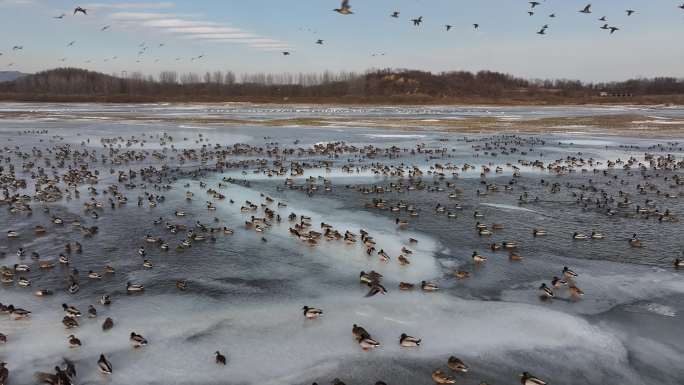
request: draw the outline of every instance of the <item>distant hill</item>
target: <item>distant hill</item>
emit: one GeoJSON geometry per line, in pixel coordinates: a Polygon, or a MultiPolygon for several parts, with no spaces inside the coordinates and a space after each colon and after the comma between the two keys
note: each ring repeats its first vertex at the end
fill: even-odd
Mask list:
{"type": "Polygon", "coordinates": [[[189,73],[163,72],[156,78],[135,73],[124,78],[76,68],[59,68],[16,78],[11,81],[0,83],[0,100],[56,101],[149,102],[159,101],[196,102],[223,102],[227,101],[333,103],[408,104],[441,104],[478,103],[511,104],[616,103],[684,103],[684,81],[671,77],[629,80],[622,82],[598,83],[585,83],[573,80],[530,80],[499,72],[485,71],[474,72],[458,71],[435,73],[423,71],[390,69],[369,71],[363,74],[345,72],[312,74],[258,74],[242,75],[239,79],[231,72],[215,72],[202,75],[189,73]]]}
{"type": "Polygon", "coordinates": [[[16,71],[0,71],[0,82],[4,82],[13,81],[20,78],[29,75],[24,73],[16,71]]]}

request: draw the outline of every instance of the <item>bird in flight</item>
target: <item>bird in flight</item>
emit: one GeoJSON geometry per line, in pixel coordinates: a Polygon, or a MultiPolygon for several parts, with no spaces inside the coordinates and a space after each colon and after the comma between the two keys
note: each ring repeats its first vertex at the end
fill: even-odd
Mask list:
{"type": "Polygon", "coordinates": [[[476,23],[477,24],[473,24],[474,29],[479,29],[480,25],[476,23]]]}
{"type": "Polygon", "coordinates": [[[556,17],[555,13],[553,13],[548,16],[551,18],[555,18],[556,17]]]}
{"type": "Polygon", "coordinates": [[[110,25],[107,25],[103,27],[102,26],[101,31],[105,31],[109,29],[110,27],[110,25]]]}
{"type": "Polygon", "coordinates": [[[530,4],[532,9],[536,7],[536,6],[540,4],[539,2],[535,1],[530,1],[529,4],[530,4]]]}
{"type": "Polygon", "coordinates": [[[80,13],[84,13],[82,14],[87,15],[87,9],[85,9],[79,6],[74,9],[74,13],[73,14],[75,15],[80,12],[80,13]]]}
{"type": "Polygon", "coordinates": [[[605,21],[603,22],[607,21],[607,20],[606,16],[602,16],[599,20],[600,21],[605,21]]]}
{"type": "Polygon", "coordinates": [[[609,28],[610,30],[610,34],[612,34],[620,29],[617,27],[611,27],[609,28]]]}
{"type": "Polygon", "coordinates": [[[343,15],[346,15],[353,14],[352,10],[351,12],[351,7],[349,4],[349,0],[342,0],[340,7],[340,8],[332,10],[343,15]]]}
{"type": "Polygon", "coordinates": [[[67,47],[72,47],[76,42],[77,41],[72,41],[68,43],[67,47]]]}
{"type": "Polygon", "coordinates": [[[601,28],[600,26],[601,29],[608,30],[610,27],[609,28],[608,24],[604,24],[601,28]]]}
{"type": "Polygon", "coordinates": [[[636,12],[635,10],[628,9],[627,11],[626,9],[627,16],[630,16],[636,12]]]}
{"type": "Polygon", "coordinates": [[[591,13],[591,4],[588,4],[587,6],[578,12],[587,14],[591,13]]]}
{"type": "Polygon", "coordinates": [[[23,46],[13,46],[13,48],[12,49],[16,51],[17,50],[23,50],[23,46]]]}
{"type": "Polygon", "coordinates": [[[412,19],[412,21],[414,26],[420,26],[420,25],[422,22],[422,16],[421,16],[416,19],[412,19]]]}
{"type": "Polygon", "coordinates": [[[324,43],[324,40],[320,39],[319,38],[316,42],[316,44],[321,45],[325,44],[324,43]]]}
{"type": "Polygon", "coordinates": [[[285,56],[289,56],[290,54],[290,52],[288,51],[284,51],[281,53],[285,56]]]}
{"type": "Polygon", "coordinates": [[[684,10],[684,4],[683,4],[679,6],[677,7],[684,10]]]}
{"type": "Polygon", "coordinates": [[[545,30],[546,32],[546,28],[542,28],[536,33],[540,35],[544,35],[546,34],[545,30]]]}
{"type": "Polygon", "coordinates": [[[534,14],[534,12],[532,11],[528,11],[529,16],[533,16],[534,14]]]}
{"type": "Polygon", "coordinates": [[[447,25],[449,24],[445,25],[446,31],[450,31],[451,30],[453,26],[451,25],[447,25]]]}
{"type": "Polygon", "coordinates": [[[165,44],[166,43],[159,43],[158,47],[163,47],[165,44]]]}
{"type": "Polygon", "coordinates": [[[400,12],[398,11],[394,11],[390,16],[394,18],[398,18],[400,14],[400,12]]]}
{"type": "Polygon", "coordinates": [[[58,16],[54,16],[53,19],[63,19],[66,15],[67,14],[62,14],[58,16]]]}

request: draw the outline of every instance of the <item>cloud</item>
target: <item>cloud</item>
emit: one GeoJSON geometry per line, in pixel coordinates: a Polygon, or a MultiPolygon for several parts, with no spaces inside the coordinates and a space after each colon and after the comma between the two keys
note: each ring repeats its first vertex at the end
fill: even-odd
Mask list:
{"type": "Polygon", "coordinates": [[[243,44],[256,49],[283,49],[290,46],[285,42],[269,38],[232,26],[215,22],[190,18],[186,15],[182,15],[167,13],[143,12],[115,12],[110,14],[110,18],[121,23],[128,23],[147,28],[153,29],[158,32],[174,34],[182,39],[218,43],[243,44]]]}
{"type": "Polygon", "coordinates": [[[161,9],[174,8],[175,4],[171,2],[150,2],[146,3],[97,3],[85,4],[83,8],[104,9],[161,9]]]}

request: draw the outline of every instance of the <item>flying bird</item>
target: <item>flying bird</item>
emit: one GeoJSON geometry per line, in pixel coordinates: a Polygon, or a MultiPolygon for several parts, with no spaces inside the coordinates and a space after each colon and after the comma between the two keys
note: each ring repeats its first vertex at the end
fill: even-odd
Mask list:
{"type": "Polygon", "coordinates": [[[319,38],[316,42],[316,44],[321,45],[325,44],[324,43],[324,40],[320,39],[319,38]]]}
{"type": "Polygon", "coordinates": [[[285,56],[289,56],[290,54],[290,52],[288,51],[284,51],[281,53],[285,56]]]}
{"type": "Polygon", "coordinates": [[[626,9],[627,16],[630,16],[636,12],[635,10],[628,9],[627,11],[626,9]]]}
{"type": "Polygon", "coordinates": [[[340,8],[332,10],[343,15],[346,15],[353,14],[352,10],[351,12],[351,7],[349,4],[349,0],[342,0],[340,7],[340,8]]]}
{"type": "Polygon", "coordinates": [[[73,14],[75,15],[80,12],[81,13],[84,15],[87,15],[87,9],[85,9],[79,6],[74,9],[74,13],[73,14]]]}
{"type": "Polygon", "coordinates": [[[544,35],[546,34],[545,30],[546,32],[546,28],[542,28],[536,33],[540,35],[544,35]]]}
{"type": "Polygon", "coordinates": [[[65,14],[61,14],[61,15],[53,17],[53,19],[62,19],[67,15],[65,14]]]}
{"type": "Polygon", "coordinates": [[[446,31],[450,31],[451,30],[453,26],[451,25],[447,25],[449,24],[445,25],[446,31]]]}
{"type": "Polygon", "coordinates": [[[536,7],[536,6],[540,4],[539,2],[534,1],[530,1],[529,4],[530,4],[532,9],[536,7]]]}
{"type": "Polygon", "coordinates": [[[609,28],[610,30],[610,34],[612,34],[620,29],[617,27],[611,27],[609,28]]]}
{"type": "Polygon", "coordinates": [[[608,30],[610,28],[608,24],[604,24],[601,28],[600,26],[601,29],[608,30]]]}
{"type": "Polygon", "coordinates": [[[67,47],[72,47],[76,42],[77,41],[72,41],[68,43],[67,47]]]}
{"type": "Polygon", "coordinates": [[[551,18],[555,18],[556,17],[555,13],[553,13],[548,16],[551,18]]]}
{"type": "Polygon", "coordinates": [[[107,25],[103,27],[102,26],[101,31],[105,31],[109,29],[110,27],[110,25],[107,25]]]}
{"type": "Polygon", "coordinates": [[[16,51],[17,50],[23,50],[23,46],[13,46],[13,48],[12,49],[16,51]]]}
{"type": "Polygon", "coordinates": [[[533,16],[534,14],[534,12],[532,11],[528,11],[529,16],[533,16]]]}
{"type": "Polygon", "coordinates": [[[588,4],[587,6],[578,12],[587,14],[591,13],[591,4],[588,4]]]}
{"type": "Polygon", "coordinates": [[[684,10],[684,4],[683,4],[679,6],[677,7],[684,10]]]}
{"type": "Polygon", "coordinates": [[[414,26],[420,26],[420,25],[422,22],[422,16],[421,16],[416,19],[412,19],[411,21],[412,21],[414,26]]]}
{"type": "Polygon", "coordinates": [[[400,12],[398,11],[394,11],[390,16],[394,18],[398,18],[400,14],[400,12]]]}
{"type": "Polygon", "coordinates": [[[478,24],[473,24],[474,29],[479,29],[480,25],[478,24]]]}
{"type": "Polygon", "coordinates": [[[607,21],[607,20],[606,16],[602,16],[599,20],[600,21],[605,21],[603,22],[607,21]]]}

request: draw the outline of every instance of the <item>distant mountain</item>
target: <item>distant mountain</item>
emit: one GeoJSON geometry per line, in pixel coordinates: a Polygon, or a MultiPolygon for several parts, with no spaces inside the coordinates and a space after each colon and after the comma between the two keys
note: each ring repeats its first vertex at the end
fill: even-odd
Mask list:
{"type": "Polygon", "coordinates": [[[29,74],[24,73],[16,71],[0,71],[0,82],[4,82],[13,81],[22,77],[29,75],[29,74]]]}

